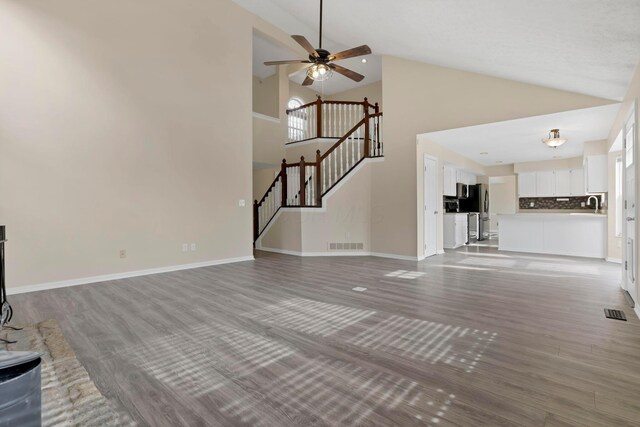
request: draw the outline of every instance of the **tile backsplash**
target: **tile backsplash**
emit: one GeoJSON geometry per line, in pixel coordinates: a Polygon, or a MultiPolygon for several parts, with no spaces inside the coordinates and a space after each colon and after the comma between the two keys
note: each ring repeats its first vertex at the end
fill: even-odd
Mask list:
{"type": "MultiPolygon", "coordinates": [[[[583,197],[535,197],[519,198],[519,206],[520,210],[534,210],[538,209],[551,210],[560,210],[564,209],[569,210],[595,210],[595,205],[593,200],[591,206],[587,205],[588,196],[583,197]],[[580,205],[584,203],[584,208],[580,205]],[[533,201],[533,207],[530,205],[533,201]]],[[[598,201],[600,205],[600,196],[598,201]]]]}

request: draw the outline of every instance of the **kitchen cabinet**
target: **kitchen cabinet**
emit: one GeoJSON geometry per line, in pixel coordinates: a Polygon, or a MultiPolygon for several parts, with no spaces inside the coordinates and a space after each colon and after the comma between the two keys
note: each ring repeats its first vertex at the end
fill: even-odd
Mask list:
{"type": "Polygon", "coordinates": [[[585,192],[584,169],[571,169],[570,172],[570,196],[576,197],[577,196],[584,196],[585,192]]]}
{"type": "Polygon", "coordinates": [[[461,170],[457,170],[456,177],[456,182],[465,184],[466,185],[475,185],[477,182],[477,176],[471,173],[461,170]]]}
{"type": "Polygon", "coordinates": [[[526,172],[518,174],[518,193],[519,197],[537,197],[536,184],[536,172],[526,172]]]}
{"type": "Polygon", "coordinates": [[[457,172],[455,168],[449,165],[444,165],[443,178],[443,196],[451,196],[456,197],[456,186],[457,172]]]}
{"type": "Polygon", "coordinates": [[[555,183],[555,190],[554,195],[560,197],[567,197],[571,195],[571,170],[557,170],[554,175],[555,183]]]}
{"type": "Polygon", "coordinates": [[[608,192],[608,180],[607,159],[607,155],[593,155],[584,157],[584,170],[585,192],[586,194],[595,193],[603,193],[608,192]]]}
{"type": "Polygon", "coordinates": [[[538,197],[551,197],[555,196],[555,171],[540,171],[536,173],[536,193],[538,197]]]}
{"type": "Polygon", "coordinates": [[[466,244],[468,231],[468,215],[461,213],[444,213],[443,247],[449,249],[454,249],[466,244]]]}

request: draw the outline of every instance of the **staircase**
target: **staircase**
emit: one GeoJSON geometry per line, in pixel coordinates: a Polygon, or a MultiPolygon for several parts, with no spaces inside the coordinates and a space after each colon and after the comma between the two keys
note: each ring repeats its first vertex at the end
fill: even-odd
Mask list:
{"type": "Polygon", "coordinates": [[[280,171],[260,201],[254,200],[254,244],[281,208],[321,208],[323,197],[365,159],[383,157],[382,126],[382,114],[377,103],[373,105],[368,102],[366,97],[363,102],[341,101],[326,101],[319,97],[316,101],[287,111],[289,144],[293,144],[320,138],[338,139],[323,155],[320,150],[316,151],[315,161],[309,162],[302,156],[299,161],[289,162],[283,159],[280,171]]]}

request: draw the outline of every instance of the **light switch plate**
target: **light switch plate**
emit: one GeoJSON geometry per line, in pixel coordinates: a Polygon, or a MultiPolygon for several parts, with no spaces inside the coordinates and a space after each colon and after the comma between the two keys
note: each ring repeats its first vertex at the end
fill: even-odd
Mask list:
{"type": "Polygon", "coordinates": [[[245,207],[246,203],[244,199],[240,199],[242,200],[239,200],[238,205],[240,207],[245,207]]]}

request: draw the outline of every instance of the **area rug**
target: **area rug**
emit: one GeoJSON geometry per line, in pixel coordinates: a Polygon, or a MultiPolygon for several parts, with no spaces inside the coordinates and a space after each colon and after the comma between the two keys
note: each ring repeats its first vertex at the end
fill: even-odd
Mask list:
{"type": "Polygon", "coordinates": [[[136,425],[128,415],[118,412],[112,404],[99,391],[67,342],[56,320],[48,320],[32,325],[26,325],[22,331],[3,330],[0,337],[19,341],[14,344],[0,346],[5,349],[15,351],[33,351],[42,354],[42,425],[54,427],[81,426],[132,426],[136,425]]]}

